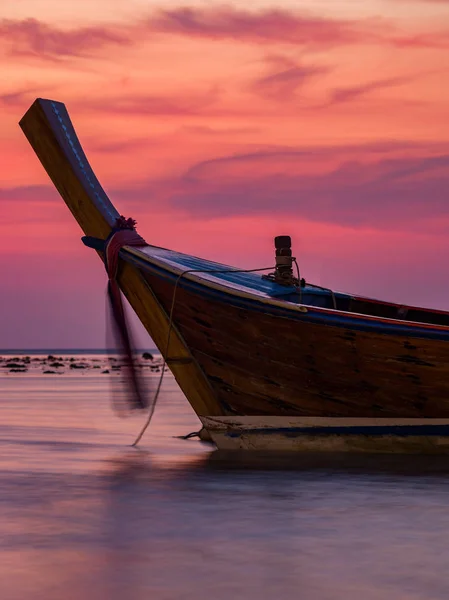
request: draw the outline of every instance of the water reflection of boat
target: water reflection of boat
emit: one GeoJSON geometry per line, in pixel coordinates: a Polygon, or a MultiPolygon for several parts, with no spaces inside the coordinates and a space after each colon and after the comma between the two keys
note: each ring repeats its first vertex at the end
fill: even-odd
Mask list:
{"type": "MultiPolygon", "coordinates": [[[[163,355],[185,395],[219,448],[328,451],[445,452],[449,447],[449,313],[393,304],[331,291],[306,284],[295,277],[288,237],[282,236],[276,240],[276,268],[270,276],[234,270],[226,266],[149,244],[139,247],[123,246],[119,254],[118,284],[163,355]],[[165,344],[170,336],[168,353],[165,344]]],[[[121,217],[96,179],[78,140],[64,104],[38,98],[19,123],[51,179],[86,235],[85,242],[104,256],[105,242],[121,217]]]]}

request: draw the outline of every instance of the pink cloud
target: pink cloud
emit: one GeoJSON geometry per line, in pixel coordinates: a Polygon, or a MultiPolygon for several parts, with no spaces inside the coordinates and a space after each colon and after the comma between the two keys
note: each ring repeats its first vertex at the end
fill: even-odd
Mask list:
{"type": "MultiPolygon", "coordinates": [[[[185,93],[161,95],[153,94],[128,94],[109,96],[107,103],[103,99],[87,99],[79,102],[80,107],[84,110],[95,109],[116,114],[133,115],[137,116],[142,115],[198,115],[216,103],[220,96],[220,91],[216,86],[206,91],[195,93],[185,93]]],[[[73,105],[78,104],[75,101],[73,105]]]]}
{"type": "Polygon", "coordinates": [[[432,4],[436,4],[449,5],[449,0],[395,0],[393,1],[405,3],[410,2],[425,3],[432,4]]]}
{"type": "Polygon", "coordinates": [[[316,17],[306,17],[284,10],[270,10],[255,12],[234,9],[230,7],[205,9],[186,7],[156,12],[145,19],[121,25],[86,26],[69,29],[62,28],[36,19],[16,20],[6,19],[0,20],[0,40],[8,49],[10,54],[40,57],[53,60],[71,57],[83,57],[105,46],[131,46],[157,33],[211,39],[234,39],[258,44],[273,43],[285,43],[299,45],[317,45],[327,47],[340,44],[362,42],[368,33],[360,30],[357,23],[316,17]]]}
{"type": "MultiPolygon", "coordinates": [[[[213,87],[206,91],[162,94],[145,93],[145,91],[113,93],[100,97],[91,96],[79,98],[70,90],[64,93],[59,89],[48,90],[48,86],[37,86],[0,93],[0,105],[18,110],[18,114],[32,103],[36,97],[46,97],[50,96],[60,98],[64,94],[63,100],[70,108],[71,112],[76,111],[83,114],[93,111],[118,115],[141,116],[161,115],[176,116],[201,115],[207,109],[214,105],[220,99],[220,91],[217,87],[213,87]]],[[[126,141],[109,144],[103,144],[95,143],[95,149],[106,152],[113,152],[142,145],[144,140],[126,141]]]]}
{"type": "Polygon", "coordinates": [[[16,20],[8,19],[0,20],[0,43],[11,56],[35,57],[53,61],[77,57],[85,58],[105,47],[130,47],[145,41],[156,34],[163,35],[167,34],[207,40],[231,40],[263,45],[278,44],[306,47],[325,48],[351,44],[370,44],[391,45],[402,48],[428,48],[443,49],[449,46],[449,33],[446,29],[438,32],[421,32],[404,35],[392,23],[385,20],[381,22],[366,20],[342,20],[304,15],[297,11],[274,9],[251,11],[229,7],[205,8],[182,7],[154,12],[145,18],[118,25],[109,24],[64,28],[35,19],[16,20]]]}
{"type": "MultiPolygon", "coordinates": [[[[337,224],[344,226],[368,226],[380,229],[413,229],[432,219],[435,214],[443,219],[449,216],[447,193],[449,186],[449,149],[443,144],[424,144],[381,142],[359,146],[300,148],[275,148],[257,152],[213,158],[192,165],[182,176],[123,184],[108,185],[109,195],[120,210],[127,210],[137,218],[151,211],[164,209],[178,215],[187,214],[193,218],[218,219],[272,214],[274,209],[278,216],[299,218],[315,222],[337,224]]],[[[0,188],[0,200],[7,209],[3,222],[26,224],[64,220],[65,206],[51,185],[0,188]]],[[[116,151],[128,151],[119,146],[116,151]]]]}
{"type": "Polygon", "coordinates": [[[336,88],[331,92],[328,104],[339,104],[353,101],[374,91],[396,87],[410,82],[414,78],[408,77],[393,77],[387,79],[372,81],[359,85],[342,88],[336,88]]]}
{"type": "Polygon", "coordinates": [[[406,35],[398,35],[394,34],[385,40],[388,43],[396,47],[406,49],[439,49],[444,50],[449,48],[449,31],[445,30],[446,31],[440,31],[417,33],[406,35]]]}
{"type": "Polygon", "coordinates": [[[3,19],[0,23],[0,40],[9,50],[10,54],[15,55],[35,56],[53,60],[60,58],[75,57],[82,57],[106,45],[116,45],[123,46],[132,44],[132,40],[111,26],[98,26],[80,27],[66,30],[35,19],[17,20],[9,20],[3,19]]]}
{"type": "Polygon", "coordinates": [[[22,249],[27,243],[26,239],[33,227],[36,227],[36,233],[39,234],[39,224],[52,222],[57,229],[62,221],[63,222],[66,209],[56,189],[51,185],[27,185],[29,186],[0,187],[0,200],[2,207],[2,218],[0,222],[0,228],[7,228],[0,237],[0,251],[7,251],[12,241],[8,238],[13,237],[14,231],[19,230],[23,233],[28,228],[27,234],[21,244],[22,249]]]}
{"type": "Polygon", "coordinates": [[[263,44],[273,42],[288,43],[298,45],[310,44],[328,46],[345,43],[352,43],[361,39],[362,35],[355,24],[350,21],[341,21],[316,17],[308,17],[284,10],[274,9],[256,12],[227,7],[202,9],[196,8],[181,7],[170,10],[161,11],[156,15],[152,16],[147,22],[150,29],[162,32],[201,38],[218,39],[231,39],[263,44]]]}
{"type": "Polygon", "coordinates": [[[324,74],[329,72],[329,68],[317,66],[309,66],[293,65],[278,71],[257,79],[251,86],[252,91],[263,97],[268,97],[280,101],[284,101],[295,96],[296,92],[309,80],[319,75],[324,74]]]}
{"type": "Polygon", "coordinates": [[[18,186],[7,188],[6,187],[0,188],[0,201],[23,202],[28,202],[33,201],[37,203],[50,200],[53,201],[58,198],[58,194],[54,187],[50,185],[31,185],[27,186],[18,186]]]}
{"type": "Polygon", "coordinates": [[[29,88],[17,90],[11,92],[7,92],[0,94],[0,104],[7,106],[11,106],[15,107],[20,106],[28,99],[31,94],[36,94],[38,89],[37,87],[35,88],[29,88]]]}
{"type": "MultiPolygon", "coordinates": [[[[449,221],[449,206],[447,202],[447,190],[449,186],[449,152],[433,156],[388,156],[363,159],[363,147],[349,155],[344,149],[333,149],[337,167],[320,166],[324,155],[315,150],[304,151],[282,150],[234,156],[204,162],[193,167],[181,179],[167,182],[159,194],[164,194],[165,200],[174,210],[208,218],[225,218],[235,216],[275,214],[300,218],[311,221],[353,227],[366,226],[381,229],[394,229],[411,230],[424,227],[427,221],[433,227],[434,214],[449,221]]],[[[148,197],[144,190],[141,197],[148,197]]],[[[152,194],[158,196],[153,188],[152,194]]]]}
{"type": "Polygon", "coordinates": [[[347,20],[302,15],[299,11],[292,11],[277,9],[250,11],[230,7],[208,8],[179,7],[174,9],[161,11],[149,17],[143,24],[148,33],[154,32],[167,33],[195,38],[217,40],[232,40],[258,44],[283,44],[301,46],[330,47],[353,44],[370,44],[391,45],[401,48],[411,47],[443,49],[449,46],[449,31],[425,32],[403,35],[392,22],[385,20],[347,20]]]}
{"type": "Polygon", "coordinates": [[[151,142],[146,138],[137,138],[135,139],[122,140],[114,142],[103,142],[95,139],[89,140],[85,140],[89,145],[90,151],[105,154],[112,154],[117,153],[119,154],[136,151],[147,148],[151,142]]]}

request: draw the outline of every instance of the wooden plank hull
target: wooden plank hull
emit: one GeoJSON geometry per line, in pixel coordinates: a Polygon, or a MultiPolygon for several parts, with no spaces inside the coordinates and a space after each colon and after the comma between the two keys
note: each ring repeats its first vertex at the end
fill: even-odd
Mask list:
{"type": "MultiPolygon", "coordinates": [[[[351,330],[346,328],[305,322],[236,306],[229,302],[211,301],[188,289],[179,288],[176,293],[173,321],[210,383],[221,406],[222,414],[330,417],[352,417],[449,418],[449,345],[447,341],[351,330]]],[[[145,277],[162,306],[170,307],[173,296],[173,283],[146,271],[145,277]]]]}

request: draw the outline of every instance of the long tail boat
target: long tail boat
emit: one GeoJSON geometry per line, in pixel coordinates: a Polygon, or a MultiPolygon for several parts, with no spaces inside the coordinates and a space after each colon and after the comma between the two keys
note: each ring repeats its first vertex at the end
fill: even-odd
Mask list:
{"type": "MultiPolygon", "coordinates": [[[[118,255],[118,285],[163,355],[179,386],[219,449],[256,449],[267,450],[444,453],[449,451],[449,313],[379,301],[319,288],[295,278],[289,236],[281,236],[276,239],[276,264],[273,274],[242,272],[230,267],[152,245],[122,245],[118,255]]],[[[57,101],[36,99],[19,123],[40,161],[85,234],[84,241],[105,260],[105,246],[121,217],[97,180],[82,149],[65,106],[57,101]]]]}

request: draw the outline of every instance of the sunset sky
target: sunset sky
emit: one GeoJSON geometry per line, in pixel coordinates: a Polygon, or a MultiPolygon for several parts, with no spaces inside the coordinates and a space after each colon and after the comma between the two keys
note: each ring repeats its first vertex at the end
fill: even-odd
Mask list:
{"type": "MultiPolygon", "coordinates": [[[[65,102],[94,171],[121,213],[138,220],[138,229],[148,242],[242,267],[269,266],[273,261],[273,235],[289,233],[305,280],[341,290],[395,301],[449,309],[449,0],[372,0],[236,1],[225,4],[213,0],[190,2],[139,0],[79,0],[75,3],[56,0],[16,0],[0,7],[0,186],[1,348],[104,348],[105,271],[95,253],[81,245],[81,230],[60,198],[17,124],[37,96],[65,102]]],[[[141,345],[153,345],[140,333],[141,345]]]]}

